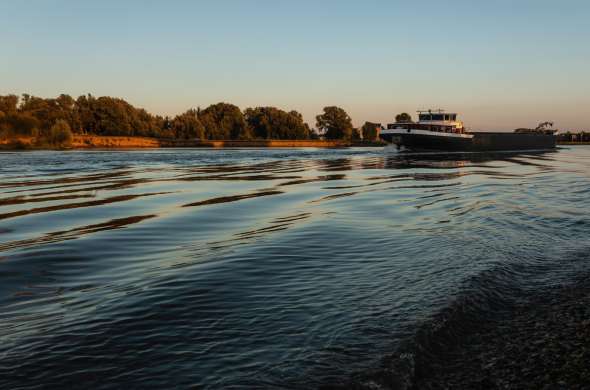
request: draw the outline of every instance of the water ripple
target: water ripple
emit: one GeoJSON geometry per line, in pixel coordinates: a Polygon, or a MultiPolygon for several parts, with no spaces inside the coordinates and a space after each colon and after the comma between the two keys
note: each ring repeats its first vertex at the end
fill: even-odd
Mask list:
{"type": "Polygon", "coordinates": [[[590,147],[571,147],[553,153],[441,154],[399,153],[378,148],[324,149],[175,150],[0,153],[0,353],[0,387],[5,388],[189,388],[222,389],[281,388],[303,389],[352,383],[379,382],[385,373],[396,380],[409,379],[409,368],[428,369],[428,356],[482,321],[499,315],[521,296],[547,285],[563,283],[588,272],[587,235],[590,218],[584,211],[590,182],[590,147]]]}

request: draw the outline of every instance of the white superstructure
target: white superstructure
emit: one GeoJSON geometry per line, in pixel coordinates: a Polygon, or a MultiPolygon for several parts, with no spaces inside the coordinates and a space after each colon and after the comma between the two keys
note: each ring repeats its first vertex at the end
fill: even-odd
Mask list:
{"type": "Polygon", "coordinates": [[[447,113],[440,109],[438,110],[417,110],[418,122],[405,121],[392,123],[387,125],[387,129],[381,131],[381,136],[389,136],[393,137],[399,135],[413,134],[418,135],[425,135],[441,137],[464,138],[473,138],[473,134],[466,134],[463,126],[463,122],[457,119],[457,113],[447,113]]]}

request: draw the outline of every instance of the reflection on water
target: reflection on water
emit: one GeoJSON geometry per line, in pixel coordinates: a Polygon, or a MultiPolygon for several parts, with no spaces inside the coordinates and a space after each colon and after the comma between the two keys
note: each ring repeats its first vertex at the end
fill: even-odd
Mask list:
{"type": "Polygon", "coordinates": [[[579,210],[588,200],[590,148],[576,147],[543,154],[410,154],[379,149],[219,150],[182,150],[0,153],[0,357],[1,388],[66,387],[110,387],[305,388],[346,382],[352,372],[368,370],[414,335],[416,329],[460,301],[481,309],[511,299],[516,292],[570,279],[573,273],[585,272],[586,239],[590,218],[579,210]]]}
{"type": "Polygon", "coordinates": [[[276,195],[283,193],[282,191],[270,190],[263,190],[250,194],[240,194],[215,198],[213,198],[184,205],[182,207],[191,207],[207,205],[232,202],[241,200],[246,199],[265,196],[276,195]]]}

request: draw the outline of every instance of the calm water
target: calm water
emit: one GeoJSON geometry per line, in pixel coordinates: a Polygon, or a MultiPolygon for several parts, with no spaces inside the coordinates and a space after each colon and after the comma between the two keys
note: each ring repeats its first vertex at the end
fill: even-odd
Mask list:
{"type": "Polygon", "coordinates": [[[459,302],[482,310],[543,286],[564,283],[589,269],[590,147],[573,147],[546,154],[454,155],[402,155],[384,149],[303,150],[185,150],[0,153],[0,387],[8,389],[56,386],[75,388],[163,388],[307,388],[346,381],[352,373],[370,370],[435,316],[459,302]]]}

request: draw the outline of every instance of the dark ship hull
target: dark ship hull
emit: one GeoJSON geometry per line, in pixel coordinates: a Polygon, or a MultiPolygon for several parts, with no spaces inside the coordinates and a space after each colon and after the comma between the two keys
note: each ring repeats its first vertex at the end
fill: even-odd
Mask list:
{"type": "Polygon", "coordinates": [[[433,135],[423,134],[404,133],[400,134],[382,134],[381,138],[386,141],[411,150],[454,151],[507,151],[530,150],[539,150],[554,149],[556,146],[556,136],[547,134],[520,133],[483,132],[465,133],[474,137],[469,138],[441,136],[433,132],[433,135]]]}

